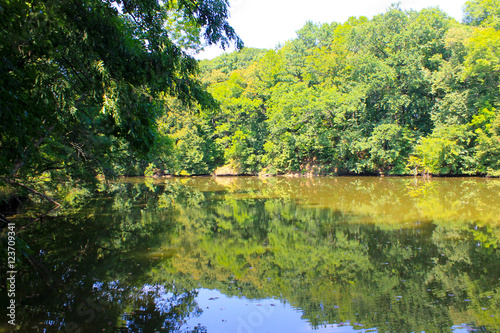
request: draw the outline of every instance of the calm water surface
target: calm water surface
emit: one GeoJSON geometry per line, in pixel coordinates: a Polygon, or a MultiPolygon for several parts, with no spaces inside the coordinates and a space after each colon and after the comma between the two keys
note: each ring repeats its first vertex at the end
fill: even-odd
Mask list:
{"type": "MultiPolygon", "coordinates": [[[[94,196],[88,197],[76,208],[55,210],[50,216],[18,230],[17,239],[16,321],[20,332],[392,332],[500,332],[500,179],[444,179],[331,177],[308,179],[279,178],[215,178],[129,179],[114,183],[94,196]]],[[[2,266],[1,308],[7,307],[5,268],[2,266]]],[[[28,211],[12,218],[19,227],[26,224],[28,211]]],[[[4,315],[0,331],[11,331],[4,315]]],[[[2,236],[2,247],[6,248],[5,231],[2,236]]]]}

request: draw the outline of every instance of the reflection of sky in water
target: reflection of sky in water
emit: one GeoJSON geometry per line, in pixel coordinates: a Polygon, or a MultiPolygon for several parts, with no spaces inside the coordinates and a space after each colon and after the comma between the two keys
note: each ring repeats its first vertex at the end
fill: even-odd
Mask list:
{"type": "MultiPolygon", "coordinates": [[[[198,317],[188,318],[182,329],[188,331],[199,325],[206,327],[208,332],[227,333],[258,333],[293,332],[297,333],[306,332],[328,333],[339,332],[378,332],[377,328],[360,328],[363,323],[357,323],[356,329],[349,323],[343,323],[339,325],[328,325],[316,328],[311,327],[307,321],[301,318],[301,311],[278,300],[272,299],[248,299],[244,297],[229,297],[216,290],[202,289],[198,289],[197,304],[204,312],[198,317]]],[[[472,331],[468,325],[454,325],[451,330],[458,333],[472,331]]],[[[171,293],[167,293],[163,299],[171,297],[171,293]]],[[[156,299],[157,302],[163,303],[162,299],[156,299]]]]}
{"type": "Polygon", "coordinates": [[[200,289],[196,299],[199,306],[204,312],[198,317],[189,318],[183,329],[191,329],[199,324],[206,327],[208,332],[229,333],[293,332],[316,332],[320,333],[333,332],[375,332],[377,329],[355,329],[347,324],[345,326],[331,325],[314,329],[309,324],[309,323],[301,318],[301,311],[294,308],[290,305],[274,299],[248,299],[244,297],[227,297],[216,290],[200,289]]]}

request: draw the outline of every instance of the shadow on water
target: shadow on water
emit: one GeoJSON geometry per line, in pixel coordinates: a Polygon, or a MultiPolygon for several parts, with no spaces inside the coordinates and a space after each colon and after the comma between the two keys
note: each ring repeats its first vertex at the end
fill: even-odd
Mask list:
{"type": "MultiPolygon", "coordinates": [[[[116,182],[75,209],[60,210],[17,233],[16,324],[21,332],[214,332],[317,331],[442,332],[474,330],[493,332],[500,330],[500,275],[498,246],[500,241],[500,181],[483,179],[441,179],[426,181],[410,178],[369,178],[342,177],[306,179],[270,178],[233,178],[133,179],[116,182]]],[[[2,292],[0,306],[7,307],[10,299],[2,292]]],[[[12,219],[20,227],[25,221],[22,214],[12,219]]],[[[6,270],[2,267],[2,289],[6,291],[6,270]]],[[[2,247],[6,248],[6,237],[2,237],[2,247]]]]}

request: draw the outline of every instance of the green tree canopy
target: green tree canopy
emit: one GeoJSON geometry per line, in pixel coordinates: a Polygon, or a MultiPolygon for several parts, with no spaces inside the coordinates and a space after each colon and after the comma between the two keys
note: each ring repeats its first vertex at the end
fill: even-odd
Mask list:
{"type": "Polygon", "coordinates": [[[495,27],[497,30],[500,29],[500,0],[471,0],[467,1],[464,7],[464,22],[471,25],[478,26],[488,26],[495,27]]]}
{"type": "Polygon", "coordinates": [[[203,38],[210,44],[217,44],[224,48],[233,43],[242,48],[242,42],[228,23],[228,0],[176,0],[168,1],[146,0],[102,1],[101,0],[47,1],[0,0],[0,47],[0,173],[5,179],[24,178],[49,172],[70,176],[77,179],[92,178],[98,174],[111,175],[117,166],[148,154],[154,147],[158,135],[156,120],[164,111],[161,94],[173,96],[185,103],[195,101],[203,107],[211,107],[214,103],[196,78],[197,61],[182,48],[191,48],[203,38]]]}
{"type": "Polygon", "coordinates": [[[497,140],[494,117],[499,103],[499,34],[494,22],[499,17],[497,0],[467,1],[465,24],[461,24],[437,8],[404,11],[397,4],[369,20],[364,17],[350,18],[344,23],[321,24],[308,22],[297,32],[297,37],[274,50],[231,53],[203,63],[201,79],[220,105],[221,111],[214,119],[217,141],[224,152],[224,163],[242,165],[245,171],[276,173],[309,172],[311,164],[326,173],[405,174],[416,173],[451,174],[497,174],[497,140]],[[485,121],[479,121],[485,108],[493,115],[485,121]]]}

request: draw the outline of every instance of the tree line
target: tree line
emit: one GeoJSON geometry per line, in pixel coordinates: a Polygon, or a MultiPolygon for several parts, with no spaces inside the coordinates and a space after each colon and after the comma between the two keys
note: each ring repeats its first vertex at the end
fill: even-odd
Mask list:
{"type": "Polygon", "coordinates": [[[343,23],[317,24],[308,21],[297,33],[297,37],[274,50],[246,49],[201,62],[201,81],[220,106],[216,113],[171,106],[172,114],[160,122],[169,138],[173,139],[170,164],[165,168],[176,174],[196,174],[211,173],[223,164],[229,173],[246,174],[276,174],[292,172],[314,172],[326,174],[371,174],[500,175],[500,114],[498,110],[499,97],[500,39],[500,2],[476,0],[465,3],[463,24],[458,22],[435,7],[418,11],[405,11],[394,5],[385,12],[370,19],[353,17],[343,23]]]}

